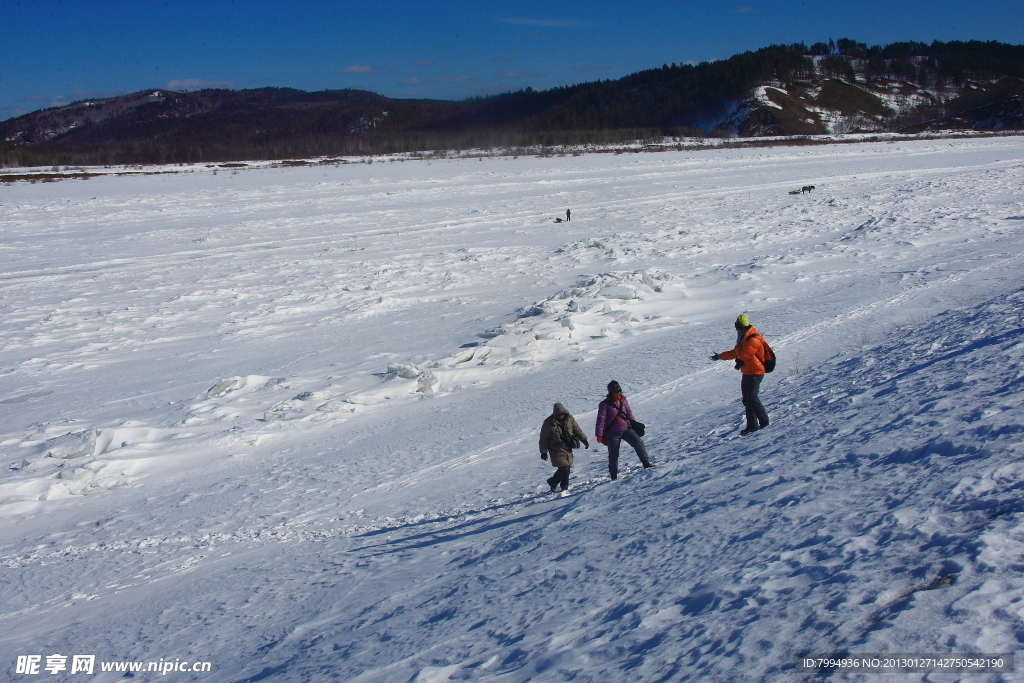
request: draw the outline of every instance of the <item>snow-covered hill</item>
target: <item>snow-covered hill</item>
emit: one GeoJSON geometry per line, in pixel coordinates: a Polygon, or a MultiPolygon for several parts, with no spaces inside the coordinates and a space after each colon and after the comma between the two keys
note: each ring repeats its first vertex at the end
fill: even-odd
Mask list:
{"type": "Polygon", "coordinates": [[[762,85],[754,89],[748,98],[732,103],[719,118],[701,123],[708,129],[718,128],[743,137],[838,134],[892,131],[915,134],[927,131],[1014,130],[1022,127],[1022,101],[1020,95],[1001,90],[1008,82],[967,82],[957,89],[931,89],[900,80],[865,80],[831,78],[762,85]]]}
{"type": "Polygon", "coordinates": [[[94,179],[2,188],[0,385],[4,594],[0,656],[14,679],[18,656],[96,654],[97,681],[125,676],[99,670],[101,661],[211,661],[211,673],[168,673],[176,680],[536,681],[791,680],[794,654],[808,652],[1014,652],[1020,648],[1023,530],[1020,523],[1021,359],[1024,141],[1004,138],[749,151],[419,162],[94,179]],[[535,436],[552,403],[562,401],[592,434],[595,407],[613,377],[625,386],[658,467],[643,472],[627,450],[625,474],[609,483],[601,450],[578,453],[569,496],[548,494],[535,436]],[[731,345],[731,320],[746,311],[781,355],[761,391],[773,423],[766,431],[740,438],[739,374],[706,356],[731,345]],[[569,207],[571,223],[551,222],[569,207]]]}

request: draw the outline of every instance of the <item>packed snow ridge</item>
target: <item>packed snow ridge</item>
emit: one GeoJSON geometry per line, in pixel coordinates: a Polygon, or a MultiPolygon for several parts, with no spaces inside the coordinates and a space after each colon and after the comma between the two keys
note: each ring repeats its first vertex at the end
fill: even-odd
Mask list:
{"type": "MultiPolygon", "coordinates": [[[[0,200],[0,246],[12,254],[0,271],[0,385],[4,594],[0,654],[14,679],[19,655],[95,654],[98,661],[208,660],[214,671],[176,676],[202,681],[676,681],[792,680],[797,653],[1019,653],[1024,587],[1023,343],[1024,140],[1004,138],[751,151],[366,165],[137,177],[8,186],[0,200]],[[596,407],[610,378],[622,382],[658,467],[644,471],[624,448],[620,478],[609,482],[603,448],[577,452],[568,494],[549,494],[536,436],[554,401],[564,403],[591,436],[596,407]],[[731,322],[746,311],[781,358],[761,390],[772,425],[743,438],[738,373],[706,358],[734,344],[731,322]],[[574,220],[552,224],[569,207],[574,220]]],[[[959,679],[959,674],[921,674],[909,680],[959,679]]],[[[977,680],[1016,680],[993,672],[977,680]]]]}

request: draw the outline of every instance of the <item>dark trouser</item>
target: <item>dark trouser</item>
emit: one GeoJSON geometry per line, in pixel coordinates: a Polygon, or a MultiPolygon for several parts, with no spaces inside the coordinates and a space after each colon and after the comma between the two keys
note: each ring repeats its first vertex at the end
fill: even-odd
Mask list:
{"type": "Polygon", "coordinates": [[[634,448],[641,463],[648,467],[650,463],[649,458],[642,439],[632,429],[628,429],[624,432],[618,433],[609,433],[605,435],[605,443],[608,448],[608,459],[609,474],[612,479],[616,478],[618,473],[618,465],[620,445],[623,439],[634,448]]]}
{"type": "Polygon", "coordinates": [[[769,424],[769,418],[758,396],[760,385],[764,375],[743,375],[741,382],[742,401],[746,411],[746,429],[751,430],[763,428],[769,424]]]}
{"type": "Polygon", "coordinates": [[[567,490],[569,487],[570,466],[561,466],[556,469],[555,474],[547,480],[548,486],[557,486],[563,490],[567,490]]]}

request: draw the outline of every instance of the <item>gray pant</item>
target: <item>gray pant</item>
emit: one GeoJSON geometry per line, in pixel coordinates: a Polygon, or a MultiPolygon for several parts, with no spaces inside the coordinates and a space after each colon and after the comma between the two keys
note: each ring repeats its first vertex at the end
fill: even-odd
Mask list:
{"type": "Polygon", "coordinates": [[[741,388],[742,402],[745,408],[746,422],[746,429],[751,431],[766,427],[769,423],[769,419],[765,409],[759,398],[759,387],[765,375],[743,375],[741,381],[741,388]]]}
{"type": "Polygon", "coordinates": [[[625,441],[634,448],[641,463],[646,467],[650,466],[649,458],[644,444],[640,436],[630,428],[624,432],[618,433],[609,433],[605,435],[605,443],[608,448],[608,459],[609,474],[612,479],[617,479],[619,454],[621,441],[625,441]]]}

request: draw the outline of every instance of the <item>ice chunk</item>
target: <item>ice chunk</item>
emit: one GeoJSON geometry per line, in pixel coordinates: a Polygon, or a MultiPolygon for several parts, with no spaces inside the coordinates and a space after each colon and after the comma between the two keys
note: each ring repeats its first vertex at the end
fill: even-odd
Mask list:
{"type": "Polygon", "coordinates": [[[594,311],[598,309],[602,309],[602,311],[607,304],[605,300],[585,298],[577,300],[575,309],[571,308],[567,309],[571,312],[581,312],[586,313],[594,311]]]}
{"type": "Polygon", "coordinates": [[[477,332],[477,336],[486,339],[492,339],[502,335],[506,332],[503,328],[499,327],[493,327],[478,333],[477,332]]]}
{"type": "Polygon", "coordinates": [[[624,310],[620,310],[616,311],[613,311],[608,314],[616,320],[620,322],[638,322],[642,320],[637,315],[630,311],[624,310]]]}
{"type": "Polygon", "coordinates": [[[440,381],[436,374],[429,372],[419,376],[417,392],[429,394],[435,393],[440,387],[440,381]]]}
{"type": "Polygon", "coordinates": [[[609,298],[628,300],[638,298],[635,290],[627,286],[621,285],[617,285],[604,288],[600,291],[600,295],[609,298]]]}
{"type": "Polygon", "coordinates": [[[520,308],[517,312],[517,318],[524,318],[542,315],[546,312],[544,307],[541,305],[535,305],[533,306],[520,308]]]}
{"type": "Polygon", "coordinates": [[[47,440],[40,445],[40,451],[48,457],[67,459],[71,459],[86,456],[93,455],[98,434],[95,428],[67,434],[47,440]]]}
{"type": "Polygon", "coordinates": [[[248,375],[244,377],[233,377],[221,381],[213,387],[207,393],[207,397],[214,398],[220,397],[230,392],[246,388],[257,387],[261,387],[271,382],[283,388],[288,388],[285,378],[272,378],[267,376],[255,375],[248,375]]]}
{"type": "Polygon", "coordinates": [[[120,477],[105,477],[100,481],[97,474],[107,466],[107,461],[96,461],[77,468],[65,468],[57,476],[58,482],[49,486],[38,498],[43,501],[60,499],[76,495],[86,495],[127,484],[123,477],[123,472],[120,477]]]}
{"type": "Polygon", "coordinates": [[[231,378],[220,382],[209,390],[208,389],[207,396],[213,398],[219,397],[224,395],[235,388],[239,378],[231,378]]]}
{"type": "Polygon", "coordinates": [[[422,371],[414,365],[410,365],[395,363],[389,363],[387,367],[387,373],[396,375],[399,377],[406,379],[412,379],[420,375],[422,371]]]}

